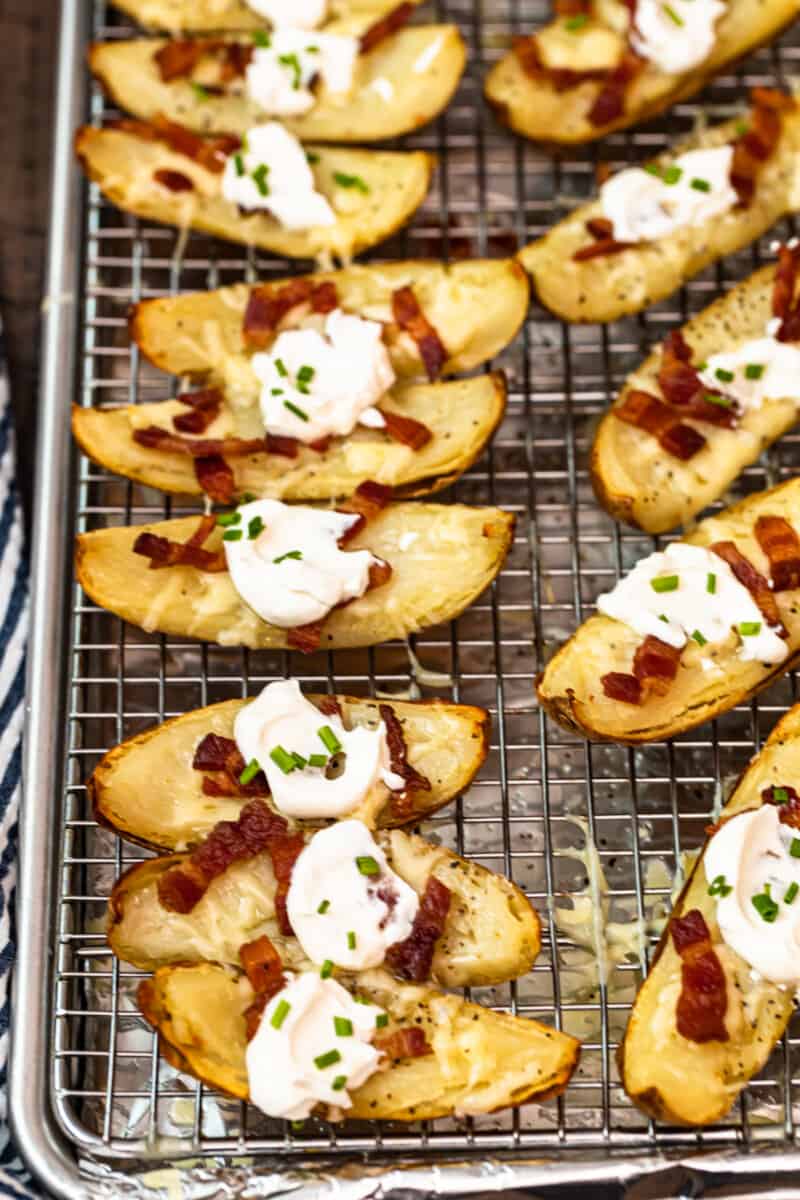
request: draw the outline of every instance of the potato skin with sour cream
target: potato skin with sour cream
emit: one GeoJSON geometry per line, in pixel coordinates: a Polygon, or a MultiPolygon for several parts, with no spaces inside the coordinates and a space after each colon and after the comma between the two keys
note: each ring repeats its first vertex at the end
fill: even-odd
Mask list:
{"type": "MultiPolygon", "coordinates": [[[[225,4],[217,0],[119,0],[114,6],[131,16],[143,27],[177,34],[183,32],[201,33],[253,31],[270,28],[270,22],[258,13],[243,0],[226,0],[225,4]]],[[[335,22],[337,31],[342,28],[349,32],[361,32],[396,7],[396,0],[332,0],[329,9],[330,22],[324,23],[320,28],[327,30],[331,22],[335,22]]],[[[410,0],[415,6],[421,0],[410,0]]]]}
{"type": "MultiPolygon", "coordinates": [[[[677,735],[743,702],[788,671],[800,656],[800,609],[797,590],[775,595],[788,634],[788,657],[773,667],[741,660],[732,644],[721,643],[714,659],[720,670],[704,672],[698,660],[707,652],[689,640],[676,676],[665,696],[652,695],[641,705],[620,703],[605,696],[599,679],[608,672],[626,671],[642,637],[623,623],[599,614],[589,617],[549,662],[537,683],[538,698],[548,713],[563,726],[593,740],[632,744],[661,740],[677,735]]],[[[767,491],[753,495],[701,522],[683,541],[704,547],[729,538],[759,570],[766,561],[752,533],[758,515],[781,515],[800,531],[800,479],[794,479],[767,491]]]]}
{"type": "MultiPolygon", "coordinates": [[[[396,1027],[420,1025],[434,1052],[417,1058],[394,1060],[351,1094],[353,1105],[346,1113],[350,1118],[409,1121],[492,1112],[533,1099],[540,1101],[563,1092],[577,1064],[581,1046],[576,1039],[538,1022],[495,1012],[427,986],[403,985],[378,969],[357,976],[357,992],[390,1013],[389,1034],[396,1027]]],[[[244,1014],[255,995],[245,977],[233,969],[208,962],[162,968],[139,986],[138,1001],[143,1015],[159,1033],[161,1052],[170,1064],[237,1098],[249,1099],[244,1014]]]]}
{"type": "MultiPolygon", "coordinates": [[[[219,820],[235,820],[248,797],[209,797],[202,792],[202,773],[191,766],[196,747],[208,732],[232,739],[236,714],[246,705],[246,700],[231,700],[186,713],[142,733],[111,749],[96,767],[87,785],[95,819],[128,840],[156,850],[183,851],[197,846],[219,820]],[[141,803],[155,776],[163,782],[163,793],[157,806],[141,803]]],[[[488,754],[490,723],[486,710],[439,700],[415,701],[376,701],[338,695],[345,719],[351,724],[376,727],[380,721],[379,704],[388,703],[402,725],[410,765],[430,780],[431,789],[411,791],[411,804],[399,814],[388,802],[377,818],[378,827],[387,828],[416,823],[445,805],[467,788],[488,754]]],[[[308,695],[308,699],[320,701],[323,697],[308,695]]]]}
{"type": "MultiPolygon", "coordinates": [[[[638,993],[618,1055],[621,1080],[631,1100],[646,1113],[658,1119],[686,1125],[707,1125],[724,1117],[750,1079],[763,1067],[787,1026],[795,1007],[791,993],[761,979],[754,979],[749,964],[723,943],[716,920],[716,899],[709,894],[703,865],[707,842],[673,908],[673,919],[695,908],[702,912],[728,980],[729,1032],[728,1042],[714,1041],[699,1045],[682,1037],[674,1026],[674,1005],[668,1008],[664,997],[679,995],[680,961],[666,927],[659,942],[647,978],[638,993]]],[[[800,706],[795,706],[778,723],[758,756],[751,761],[721,814],[722,819],[762,805],[762,790],[796,780],[800,771],[800,706]]]]}

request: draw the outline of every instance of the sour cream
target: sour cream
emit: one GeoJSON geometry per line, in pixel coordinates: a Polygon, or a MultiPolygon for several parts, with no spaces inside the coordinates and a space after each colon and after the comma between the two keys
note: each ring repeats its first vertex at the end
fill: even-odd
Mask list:
{"type": "Polygon", "coordinates": [[[307,30],[317,28],[325,20],[328,10],[328,0],[245,0],[248,7],[271,22],[276,28],[291,27],[307,30]]]}
{"type": "Polygon", "coordinates": [[[359,50],[357,38],[349,36],[308,32],[299,28],[285,28],[272,33],[269,46],[255,48],[245,76],[247,94],[268,114],[280,116],[292,116],[306,113],[316,103],[316,96],[309,88],[316,76],[328,91],[335,94],[345,94],[352,89],[354,68],[359,50]]]}
{"type": "Polygon", "coordinates": [[[611,591],[600,596],[596,604],[599,611],[626,624],[644,637],[651,635],[676,648],[682,648],[691,637],[701,645],[724,642],[734,628],[740,637],[739,655],[743,660],[777,664],[787,656],[787,644],[766,621],[748,589],[738,581],[725,560],[704,548],[685,543],[676,542],[642,560],[611,591]],[[678,585],[664,590],[676,580],[678,585]]]}
{"type": "Polygon", "coordinates": [[[313,173],[300,142],[277,122],[268,122],[249,129],[240,151],[227,157],[222,179],[222,193],[225,199],[247,211],[263,210],[269,212],[287,229],[295,230],[335,224],[336,217],[327,199],[315,189],[313,173]]]}
{"type": "Polygon", "coordinates": [[[384,1012],[373,1004],[356,1002],[344,988],[333,979],[321,979],[316,971],[288,977],[287,985],[267,1004],[255,1034],[247,1046],[246,1061],[251,1101],[268,1116],[297,1120],[308,1117],[318,1102],[346,1109],[352,1106],[348,1091],[362,1085],[377,1069],[381,1055],[371,1044],[384,1012]]]}
{"type": "Polygon", "coordinates": [[[792,399],[800,404],[800,347],[790,343],[778,342],[774,337],[767,336],[742,343],[732,350],[711,355],[700,375],[702,382],[711,389],[715,389],[736,400],[743,410],[758,410],[768,400],[792,399]]]}
{"type": "Polygon", "coordinates": [[[723,0],[638,0],[635,12],[635,20],[631,30],[631,45],[638,55],[652,62],[661,71],[667,74],[676,74],[688,71],[704,61],[712,51],[716,40],[716,23],[727,7],[723,0]]]}
{"type": "Polygon", "coordinates": [[[280,333],[269,352],[254,354],[250,364],[262,385],[260,404],[266,430],[273,434],[291,436],[309,444],[329,435],[342,436],[349,434],[358,423],[374,424],[376,415],[381,425],[384,420],[374,407],[396,380],[383,338],[382,324],[336,309],[326,317],[323,333],[311,328],[290,330],[280,333]]]}
{"type": "Polygon", "coordinates": [[[368,550],[341,550],[337,542],[358,519],[357,515],[300,506],[290,506],[274,499],[262,499],[240,506],[241,522],[225,532],[242,532],[239,540],[223,540],[230,579],[241,598],[265,621],[282,628],[290,628],[321,620],[337,605],[361,596],[368,588],[370,567],[376,560],[368,550]]]}
{"type": "Polygon", "coordinates": [[[403,790],[405,779],[392,771],[384,722],[373,730],[360,725],[348,731],[338,716],[323,714],[303,696],[296,679],[269,683],[257,698],[239,711],[234,724],[234,738],[246,762],[256,760],[266,773],[273,803],[285,815],[302,819],[316,819],[340,817],[354,811],[377,785],[382,784],[391,790],[403,790]],[[271,753],[278,748],[295,752],[305,759],[329,753],[318,732],[325,726],[330,727],[341,747],[336,757],[342,762],[341,774],[329,779],[323,766],[297,767],[286,774],[275,762],[271,753]]]}
{"type": "Polygon", "coordinates": [[[780,823],[778,806],[767,803],[756,810],[742,813],[726,821],[711,839],[704,858],[706,878],[718,893],[717,920],[724,941],[768,981],[797,989],[800,984],[800,857],[792,856],[791,847],[794,841],[800,851],[798,831],[780,823]],[[766,900],[757,901],[761,911],[752,900],[759,896],[766,896],[766,900]],[[788,890],[790,903],[784,902],[788,890]]]}
{"type": "Polygon", "coordinates": [[[658,168],[658,174],[639,167],[624,170],[611,177],[600,189],[600,201],[604,215],[613,225],[613,235],[616,240],[634,243],[662,238],[687,225],[700,225],[727,211],[737,203],[737,196],[729,179],[733,153],[732,146],[726,145],[718,148],[693,150],[679,156],[668,166],[658,168]]]}
{"type": "Polygon", "coordinates": [[[335,823],[315,834],[294,863],[287,899],[287,912],[296,937],[312,962],[321,963],[327,960],[349,970],[361,970],[381,965],[390,945],[407,939],[420,905],[417,893],[389,867],[385,856],[364,824],[356,819],[335,823]]]}

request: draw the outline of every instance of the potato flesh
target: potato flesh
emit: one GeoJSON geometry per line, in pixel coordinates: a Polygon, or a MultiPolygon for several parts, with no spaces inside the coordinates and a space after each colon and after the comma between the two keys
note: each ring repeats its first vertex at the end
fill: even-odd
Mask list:
{"type": "MultiPolygon", "coordinates": [[[[778,398],[765,401],[760,409],[746,410],[733,430],[698,422],[708,445],[685,463],[662,449],[655,437],[613,416],[613,410],[603,418],[596,432],[591,464],[593,482],[599,501],[615,517],[655,534],[688,523],[695,515],[721,496],[746,466],[755,461],[763,450],[797,422],[797,400],[778,398]]],[[[770,265],[751,276],[690,321],[683,331],[695,363],[707,361],[711,355],[764,335],[765,326],[772,316],[771,299],[775,268],[770,265]]],[[[659,346],[627,381],[614,407],[623,403],[630,390],[637,389],[662,396],[657,377],[663,357],[659,346]]]]}
{"type": "MultiPolygon", "coordinates": [[[[113,749],[97,767],[90,784],[96,816],[126,837],[165,850],[184,851],[198,844],[219,820],[236,820],[245,799],[207,796],[202,793],[202,774],[191,766],[197,744],[208,732],[232,738],[235,716],[247,701],[232,700],[190,712],[113,749]],[[141,800],[152,778],[159,778],[159,805],[142,805],[141,800]]],[[[488,718],[484,710],[437,701],[421,703],[394,701],[390,705],[402,725],[410,764],[430,781],[431,791],[412,791],[413,807],[403,820],[417,821],[442,806],[466,788],[485,759],[488,741],[488,718]]],[[[375,727],[379,721],[378,702],[339,697],[347,723],[375,727]]],[[[399,822],[389,805],[377,816],[378,824],[386,827],[399,822]]]]}
{"type": "MultiPolygon", "coordinates": [[[[800,616],[796,590],[776,594],[779,611],[789,632],[787,660],[772,666],[742,661],[738,656],[736,634],[717,646],[699,647],[690,640],[683,651],[678,673],[665,696],[651,696],[641,705],[626,705],[605,696],[600,680],[608,671],[631,672],[634,653],[643,640],[631,627],[600,614],[590,617],[557,653],[545,669],[538,688],[539,699],[553,718],[593,739],[629,742],[653,741],[668,738],[727,710],[787,671],[800,651],[800,616]],[[705,671],[700,665],[701,658],[712,659],[720,671],[705,671]]],[[[769,576],[768,561],[753,537],[753,527],[759,514],[784,516],[796,530],[800,530],[800,480],[792,480],[769,491],[755,495],[700,523],[684,541],[705,547],[717,541],[732,540],[759,571],[769,576]]]]}
{"type": "MultiPolygon", "coordinates": [[[[323,92],[306,115],[281,120],[290,132],[302,139],[341,143],[378,141],[408,133],[432,120],[448,103],[463,71],[466,49],[456,26],[435,24],[402,30],[379,44],[374,51],[357,59],[352,90],[344,96],[323,92]],[[429,59],[429,65],[421,72],[416,65],[429,59]]],[[[242,136],[252,127],[269,119],[269,115],[241,91],[221,96],[200,97],[185,78],[164,82],[153,56],[166,42],[158,39],[136,39],[123,42],[98,43],[91,48],[90,65],[118,106],[147,121],[159,114],[202,133],[234,133],[242,136]]]]}
{"type": "MultiPolygon", "coordinates": [[[[612,255],[575,263],[573,254],[590,241],[586,221],[603,215],[599,200],[578,208],[537,241],[524,248],[519,255],[544,306],[570,322],[607,322],[639,311],[671,294],[683,283],[711,263],[758,239],[777,219],[800,208],[800,171],[797,166],[800,147],[800,109],[783,116],[783,134],[776,150],[759,172],[753,203],[745,210],[734,209],[706,223],[677,230],[668,237],[612,255]]],[[[687,148],[717,146],[730,142],[736,135],[736,121],[706,131],[668,155],[659,156],[655,162],[666,164],[687,148]]]]}
{"type": "Polygon", "coordinates": [[[164,143],[147,141],[119,129],[83,127],[76,136],[76,152],[89,178],[97,182],[106,197],[120,208],[146,220],[195,229],[239,243],[254,246],[290,257],[347,259],[383,240],[408,220],[427,193],[433,162],[427,153],[358,150],[338,147],[309,147],[319,156],[313,167],[316,188],[330,200],[337,218],[333,225],[297,231],[288,230],[265,212],[241,216],[236,206],[222,197],[220,175],[213,174],[188,157],[174,152],[164,143]],[[153,183],[153,174],[160,169],[183,173],[193,184],[193,190],[177,193],[153,183]],[[339,187],[334,178],[337,173],[362,177],[369,191],[339,187]]]}
{"type": "MultiPolygon", "coordinates": [[[[709,894],[701,855],[685,888],[675,906],[673,915],[679,916],[694,908],[701,910],[726,975],[728,1043],[717,1041],[699,1045],[681,1036],[675,1026],[675,1004],[680,993],[681,963],[667,930],[663,936],[655,960],[633,1008],[620,1055],[622,1082],[631,1099],[651,1115],[689,1125],[708,1124],[725,1116],[749,1079],[763,1067],[794,1011],[792,994],[754,975],[749,965],[723,942],[716,919],[716,902],[709,894]]],[[[795,705],[774,730],[760,755],[752,762],[723,811],[724,817],[760,806],[763,789],[796,779],[800,770],[800,707],[795,705]]]]}
{"type": "MultiPolygon", "coordinates": [[[[352,1094],[353,1105],[346,1115],[370,1119],[418,1120],[450,1115],[486,1112],[563,1090],[576,1064],[580,1047],[575,1039],[536,1022],[497,1013],[427,987],[400,984],[380,970],[358,975],[358,992],[390,1013],[388,1032],[408,1024],[421,1025],[435,1053],[424,1057],[397,1061],[376,1074],[352,1094]]],[[[208,1083],[241,1098],[248,1099],[244,1013],[254,997],[246,978],[215,964],[205,963],[196,966],[165,968],[157,972],[145,991],[144,1014],[178,1055],[183,1066],[208,1083]]]]}
{"type": "MultiPolygon", "coordinates": [[[[237,32],[266,28],[270,24],[243,0],[118,0],[115,6],[130,15],[144,27],[173,33],[188,32],[204,33],[223,31],[237,32]]],[[[358,30],[362,30],[395,7],[395,0],[333,0],[329,7],[329,15],[338,25],[344,23],[358,30]]],[[[421,0],[411,0],[415,5],[421,0]]]]}
{"type": "MultiPolygon", "coordinates": [[[[350,496],[363,481],[371,480],[415,494],[432,491],[451,482],[476,459],[501,419],[505,405],[505,385],[502,376],[488,375],[466,380],[398,388],[381,402],[381,408],[423,422],[433,435],[428,444],[417,450],[393,440],[379,430],[357,429],[345,438],[336,438],[323,454],[301,447],[295,459],[264,453],[229,458],[238,495],[246,492],[288,500],[316,500],[350,496]]],[[[173,416],[187,409],[176,401],[165,401],[111,410],[74,408],[72,429],[85,452],[96,461],[122,475],[170,492],[203,494],[189,456],[149,449],[134,442],[133,429],[152,424],[171,430],[173,416]]],[[[223,408],[228,427],[224,436],[263,437],[263,424],[258,406],[234,407],[228,401],[223,408]]],[[[210,428],[205,436],[218,436],[210,428]]]]}
{"type": "MultiPolygon", "coordinates": [[[[322,630],[321,647],[327,649],[377,644],[450,619],[462,612],[499,572],[513,533],[513,516],[498,509],[418,503],[392,503],[348,543],[351,549],[367,548],[390,563],[394,572],[389,582],[328,615],[322,630]],[[411,532],[419,535],[412,546],[400,550],[400,539],[411,532]]],[[[259,619],[238,597],[227,573],[209,574],[184,566],[150,570],[146,560],[132,551],[133,543],[144,529],[184,542],[197,527],[197,518],[182,518],[147,526],[107,528],[78,538],[77,569],[81,585],[97,603],[143,629],[252,648],[286,648],[286,632],[259,619]]],[[[214,530],[206,545],[211,551],[221,545],[221,530],[214,530]]]]}

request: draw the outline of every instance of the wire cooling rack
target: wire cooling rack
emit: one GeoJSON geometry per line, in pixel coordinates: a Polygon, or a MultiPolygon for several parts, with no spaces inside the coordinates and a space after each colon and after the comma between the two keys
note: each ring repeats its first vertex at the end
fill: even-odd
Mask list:
{"type": "MultiPolygon", "coordinates": [[[[565,1094],[556,1101],[479,1119],[406,1125],[276,1123],[179,1075],[162,1060],[132,1001],[139,974],[112,959],[101,928],[112,879],[143,853],[93,825],[84,784],[106,748],[156,723],[199,705],[255,693],[268,680],[293,674],[307,686],[359,694],[407,694],[418,682],[404,644],[313,655],[238,651],[148,635],[95,608],[74,584],[67,589],[71,633],[61,797],[50,1041],[49,1101],[57,1126],[78,1150],[108,1157],[375,1151],[533,1151],[568,1161],[626,1153],[787,1144],[793,1138],[798,1029],[794,1027],[726,1120],[697,1134],[654,1123],[633,1108],[620,1087],[613,1057],[685,852],[697,847],[714,804],[797,694],[793,676],[752,702],[674,741],[635,749],[589,745],[550,722],[536,706],[533,680],[554,647],[591,611],[596,596],[654,544],[650,538],[616,526],[594,501],[585,466],[594,425],[628,372],[656,341],[767,257],[770,237],[712,268],[645,314],[604,327],[568,327],[534,304],[521,336],[496,362],[509,378],[509,411],[492,445],[448,495],[462,502],[500,504],[519,518],[513,550],[497,582],[455,623],[426,630],[411,645],[424,667],[442,674],[437,687],[424,672],[421,692],[485,706],[492,714],[492,751],[469,793],[424,826],[427,834],[509,877],[526,890],[542,917],[544,945],[534,971],[511,986],[473,991],[478,1001],[552,1023],[585,1039],[581,1063],[565,1094]],[[606,924],[602,937],[588,925],[569,936],[563,914],[577,894],[599,905],[606,924]]],[[[690,130],[700,111],[721,117],[744,102],[749,85],[789,82],[798,69],[800,39],[788,35],[717,81],[698,104],[684,104],[640,130],[612,136],[596,147],[556,157],[507,134],[482,102],[482,79],[511,38],[546,19],[545,0],[443,0],[422,18],[457,21],[469,45],[469,68],[448,113],[401,144],[434,151],[439,164],[430,196],[407,230],[374,253],[374,258],[504,256],[538,236],[592,189],[599,160],[617,167],[660,149],[666,139],[690,130]]],[[[183,245],[175,232],[122,216],[91,186],[85,192],[84,260],[79,308],[79,404],[113,405],[166,397],[174,382],[147,365],[127,341],[126,308],[142,298],[300,271],[295,265],[193,234],[183,245]]],[[[110,475],[75,455],[71,500],[76,532],[198,511],[197,507],[110,475]]],[[[760,489],[792,474],[800,461],[800,437],[790,434],[744,474],[736,493],[760,489]]],[[[132,27],[96,1],[92,34],[97,39],[129,37],[132,27]]],[[[98,124],[113,113],[96,89],[87,116],[98,124]]],[[[144,802],[158,804],[160,780],[152,778],[144,802]]]]}

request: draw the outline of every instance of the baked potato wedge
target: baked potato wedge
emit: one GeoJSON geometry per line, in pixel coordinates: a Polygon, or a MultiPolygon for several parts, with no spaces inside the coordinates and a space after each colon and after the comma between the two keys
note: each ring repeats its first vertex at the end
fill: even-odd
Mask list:
{"type": "MultiPolygon", "coordinates": [[[[388,583],[331,612],[323,625],[320,646],[324,649],[374,645],[456,617],[484,590],[500,571],[513,537],[514,517],[501,509],[399,502],[388,505],[349,542],[351,549],[367,548],[391,564],[394,573],[388,583]],[[404,534],[418,535],[410,546],[404,534]]],[[[196,516],[144,526],[107,528],[81,535],[77,541],[76,566],[78,580],[94,602],[144,630],[270,650],[288,647],[287,631],[265,623],[240,599],[227,572],[209,574],[184,565],[152,571],[144,558],[132,552],[135,540],[145,530],[183,542],[198,528],[196,516]]],[[[217,528],[204,545],[212,551],[221,547],[221,530],[217,528]]]]}
{"type": "MultiPolygon", "coordinates": [[[[615,254],[575,262],[573,255],[591,241],[586,222],[603,216],[599,199],[579,207],[552,228],[543,238],[526,246],[518,257],[531,276],[540,301],[550,310],[569,322],[608,322],[639,311],[664,298],[711,263],[755,241],[780,218],[800,208],[800,173],[797,166],[800,147],[800,106],[793,109],[782,114],[782,133],[776,148],[758,173],[751,205],[734,208],[707,221],[677,229],[667,237],[638,243],[615,254]]],[[[737,121],[731,121],[704,131],[654,160],[656,167],[666,168],[678,155],[692,149],[717,147],[732,142],[737,135],[737,121]]]]}
{"type": "MultiPolygon", "coordinates": [[[[519,134],[538,141],[562,144],[581,144],[602,138],[612,131],[638,124],[691,96],[732,63],[774,38],[797,17],[796,0],[777,0],[765,5],[759,0],[729,0],[716,26],[716,39],[711,53],[695,69],[679,74],[666,73],[650,60],[626,87],[624,110],[617,118],[595,125],[588,116],[605,83],[591,78],[559,91],[545,75],[537,78],[526,72],[520,57],[514,50],[504,55],[488,74],[484,93],[498,120],[519,134]]],[[[561,58],[567,52],[569,69],[582,71],[615,65],[627,48],[627,33],[622,33],[616,24],[604,19],[604,6],[596,6],[594,17],[579,30],[571,29],[564,19],[553,21],[539,32],[544,45],[550,44],[561,58]],[[597,60],[596,49],[602,43],[603,61],[597,60]]]]}
{"type": "MultiPolygon", "coordinates": [[[[741,703],[790,669],[800,654],[800,597],[795,590],[776,593],[775,599],[787,632],[788,657],[776,665],[744,660],[737,653],[735,635],[711,648],[713,653],[690,639],[683,652],[677,674],[664,695],[651,694],[640,704],[624,704],[605,695],[600,680],[608,672],[627,671],[643,638],[627,625],[599,613],[589,617],[551,659],[537,682],[538,699],[550,716],[565,727],[593,740],[632,744],[667,739],[692,728],[741,703]],[[711,660],[712,668],[704,669],[701,660],[711,660]]],[[[682,541],[705,548],[718,541],[731,540],[759,571],[763,571],[766,558],[755,539],[753,527],[759,515],[781,516],[800,531],[800,477],[761,493],[757,493],[702,521],[682,541]]]]}
{"type": "MultiPolygon", "coordinates": [[[[129,869],[116,883],[109,900],[107,937],[116,956],[146,971],[181,962],[207,960],[241,967],[240,946],[266,934],[279,951],[286,967],[295,969],[310,965],[297,939],[281,935],[275,913],[275,879],[268,853],[232,864],[212,885],[188,915],[171,911],[162,905],[157,890],[159,877],[187,857],[177,854],[148,860],[129,869]]],[[[376,839],[394,872],[421,895],[430,876],[435,875],[453,894],[444,928],[435,945],[430,981],[447,988],[493,985],[517,978],[530,970],[540,950],[540,920],[523,893],[505,878],[415,835],[396,830],[379,834],[376,839]]]]}
{"type": "Polygon", "coordinates": [[[220,174],[213,173],[188,156],[171,150],[164,142],[147,140],[125,129],[84,127],[76,134],[76,154],[90,180],[97,182],[104,195],[121,209],[146,220],[193,229],[292,258],[348,258],[386,239],[409,220],[427,194],[434,163],[433,157],[425,152],[382,151],[320,146],[307,149],[316,156],[312,167],[317,190],[328,199],[338,219],[333,225],[290,231],[264,211],[242,216],[236,206],[222,197],[220,174]],[[154,180],[155,172],[174,172],[188,180],[192,190],[174,191],[154,180]],[[336,176],[361,178],[365,189],[345,187],[336,182],[336,176]]]}
{"type": "MultiPolygon", "coordinates": [[[[591,478],[598,501],[616,519],[656,535],[685,524],[724,493],[743,470],[798,421],[797,401],[787,398],[770,399],[759,408],[745,409],[733,429],[702,422],[700,428],[707,444],[686,462],[664,450],[652,435],[615,417],[614,409],[624,403],[630,392],[637,389],[660,397],[658,378],[663,351],[655,349],[628,379],[612,407],[596,429],[590,460],[591,478]]],[[[681,331],[691,349],[693,363],[700,363],[745,341],[761,337],[772,315],[771,300],[776,266],[770,265],[758,271],[691,319],[681,331]]]]}
{"type": "MultiPolygon", "coordinates": [[[[129,15],[145,28],[172,33],[191,32],[200,33],[253,31],[270,27],[270,22],[247,4],[245,0],[116,0],[115,7],[129,15]]],[[[348,31],[360,32],[396,7],[396,0],[330,0],[329,17],[338,27],[346,24],[348,31]]],[[[421,0],[410,0],[415,6],[421,0]]]]}
{"type": "MultiPolygon", "coordinates": [[[[463,72],[467,50],[455,25],[425,25],[398,31],[358,58],[352,90],[345,96],[322,91],[312,109],[300,116],[280,120],[299,139],[341,143],[368,143],[404,135],[428,123],[447,106],[463,72]]],[[[266,118],[264,110],[241,90],[204,95],[190,75],[164,82],[154,55],[168,43],[163,39],[138,39],[93,44],[89,52],[89,67],[118,107],[148,121],[159,114],[200,133],[232,133],[244,136],[249,128],[266,118]]]]}
{"type": "MultiPolygon", "coordinates": [[[[430,987],[400,984],[383,971],[370,971],[353,978],[359,994],[384,1008],[390,1015],[388,1031],[411,1024],[422,1026],[434,1053],[420,1057],[395,1060],[352,1093],[348,1117],[413,1121],[453,1115],[475,1115],[556,1095],[564,1089],[577,1064],[580,1046],[576,1039],[537,1022],[492,1011],[430,987]]],[[[245,976],[232,968],[208,962],[162,968],[140,985],[138,999],[143,1016],[159,1033],[161,1051],[169,1062],[204,1082],[241,1099],[248,1099],[245,1014],[255,995],[245,976]]]]}
{"type": "MultiPolygon", "coordinates": [[[[707,1125],[725,1116],[751,1077],[762,1068],[785,1029],[795,1008],[791,993],[757,975],[746,961],[722,940],[716,917],[717,902],[709,893],[703,868],[704,848],[672,911],[673,918],[699,908],[711,935],[711,942],[726,975],[727,1010],[725,1020],[730,1040],[699,1044],[684,1037],[676,1030],[675,1006],[681,985],[681,961],[666,927],[660,940],[647,977],[638,993],[618,1055],[621,1079],[627,1093],[639,1108],[656,1118],[686,1125],[707,1125]]],[[[753,759],[721,813],[723,818],[763,805],[762,790],[796,780],[800,771],[800,706],[795,706],[779,721],[759,755],[753,759]]]]}
{"type": "MultiPolygon", "coordinates": [[[[202,792],[202,774],[191,767],[196,747],[208,732],[232,739],[236,715],[249,701],[230,700],[186,713],[142,733],[111,749],[96,767],[87,785],[96,819],[129,840],[157,850],[186,851],[198,845],[219,820],[236,820],[246,797],[209,797],[202,792]],[[154,777],[163,784],[158,805],[142,805],[142,798],[154,777]]],[[[430,781],[430,791],[413,789],[408,792],[409,805],[400,812],[389,803],[373,816],[378,827],[387,828],[419,822],[465,791],[487,756],[489,743],[489,718],[484,709],[441,701],[378,701],[340,695],[339,700],[347,726],[376,726],[380,719],[379,704],[388,703],[402,725],[409,763],[430,781]]],[[[311,702],[323,699],[309,695],[311,702]]]]}
{"type": "MultiPolygon", "coordinates": [[[[383,429],[358,428],[346,437],[336,437],[321,453],[299,443],[297,456],[290,459],[264,451],[228,459],[234,478],[234,495],[250,493],[287,500],[320,500],[350,495],[367,479],[392,487],[398,496],[420,496],[448,486],[475,462],[502,419],[506,401],[506,385],[501,372],[446,383],[407,385],[394,388],[381,403],[381,408],[421,422],[433,436],[418,450],[394,440],[383,429]]],[[[190,456],[142,446],[132,438],[135,429],[153,425],[170,430],[173,416],[186,410],[177,399],[112,409],[74,407],[72,415],[72,430],[83,451],[94,461],[121,475],[167,492],[203,495],[190,456]]],[[[235,437],[264,436],[256,402],[249,408],[225,405],[223,410],[231,419],[230,434],[235,437]]]]}

